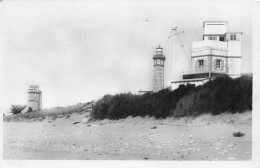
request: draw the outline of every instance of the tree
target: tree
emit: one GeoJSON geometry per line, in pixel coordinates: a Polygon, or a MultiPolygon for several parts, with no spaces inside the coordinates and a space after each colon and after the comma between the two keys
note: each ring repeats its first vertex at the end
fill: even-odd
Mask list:
{"type": "Polygon", "coordinates": [[[22,112],[22,110],[26,108],[26,105],[11,105],[11,109],[10,113],[14,114],[18,114],[22,112]]]}

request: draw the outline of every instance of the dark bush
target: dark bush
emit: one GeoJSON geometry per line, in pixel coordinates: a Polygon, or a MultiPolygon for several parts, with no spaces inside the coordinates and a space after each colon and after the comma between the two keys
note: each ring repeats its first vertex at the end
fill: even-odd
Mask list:
{"type": "Polygon", "coordinates": [[[33,112],[32,108],[30,107],[29,106],[27,113],[33,112]]]}
{"type": "Polygon", "coordinates": [[[238,132],[234,132],[233,135],[235,137],[243,137],[245,134],[246,133],[238,132]]]}
{"type": "Polygon", "coordinates": [[[173,115],[176,117],[186,116],[197,115],[204,113],[211,113],[215,115],[225,112],[231,112],[233,113],[238,112],[242,112],[248,110],[252,110],[252,77],[246,76],[242,76],[239,78],[233,79],[227,76],[223,76],[225,77],[220,77],[201,86],[196,88],[198,89],[194,92],[184,97],[178,102],[177,106],[174,111],[173,115]]]}
{"type": "Polygon", "coordinates": [[[224,112],[242,112],[248,110],[252,110],[252,77],[248,76],[242,76],[239,78],[233,79],[227,76],[223,76],[210,81],[203,85],[196,87],[193,85],[181,85],[175,90],[171,91],[167,89],[164,89],[156,93],[147,93],[143,95],[134,95],[130,93],[125,94],[107,95],[97,101],[93,108],[92,115],[91,113],[92,119],[118,119],[125,118],[129,115],[134,117],[139,116],[143,117],[146,116],[152,116],[156,118],[165,118],[171,116],[177,117],[188,116],[194,116],[206,113],[210,113],[214,115],[217,115],[224,112]]]}
{"type": "Polygon", "coordinates": [[[93,118],[98,119],[104,119],[108,117],[108,108],[111,103],[111,101],[113,97],[110,95],[105,95],[102,99],[96,102],[95,106],[93,106],[93,111],[96,111],[91,114],[93,118]]]}
{"type": "Polygon", "coordinates": [[[11,109],[10,113],[14,114],[18,114],[22,112],[22,110],[26,108],[26,105],[11,105],[11,109]]]}
{"type": "Polygon", "coordinates": [[[180,85],[180,87],[173,91],[167,90],[169,89],[164,89],[156,93],[149,93],[142,95],[135,95],[130,93],[124,94],[117,94],[113,96],[109,95],[104,96],[103,98],[97,101],[93,108],[92,114],[92,118],[97,119],[118,119],[125,118],[128,116],[132,116],[134,117],[139,116],[143,117],[148,116],[152,116],[156,118],[165,118],[171,115],[171,112],[175,107],[179,99],[196,89],[194,85],[180,85]]]}
{"type": "Polygon", "coordinates": [[[143,95],[134,95],[130,93],[125,94],[107,95],[97,101],[93,108],[92,115],[91,113],[92,119],[118,119],[125,118],[129,115],[134,117],[139,116],[143,117],[146,116],[152,116],[156,118],[165,118],[171,116],[177,117],[188,116],[195,116],[204,113],[209,113],[216,115],[225,112],[242,112],[248,110],[252,110],[252,77],[247,76],[243,76],[239,78],[233,79],[227,76],[223,76],[210,81],[203,85],[196,87],[193,85],[180,85],[177,89],[172,91],[165,89],[155,93],[147,93],[143,95]]]}

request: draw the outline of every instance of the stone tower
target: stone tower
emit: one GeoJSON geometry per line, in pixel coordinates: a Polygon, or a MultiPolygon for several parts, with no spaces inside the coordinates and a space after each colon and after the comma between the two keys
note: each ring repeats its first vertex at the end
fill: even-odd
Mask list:
{"type": "Polygon", "coordinates": [[[39,89],[39,86],[35,85],[30,85],[28,91],[28,107],[31,107],[32,109],[32,111],[37,111],[41,110],[42,106],[42,93],[39,89]]]}
{"type": "Polygon", "coordinates": [[[156,48],[156,53],[153,57],[154,62],[153,83],[153,92],[157,92],[163,89],[164,87],[164,62],[166,58],[165,57],[163,54],[163,48],[161,48],[160,46],[156,48]]]}

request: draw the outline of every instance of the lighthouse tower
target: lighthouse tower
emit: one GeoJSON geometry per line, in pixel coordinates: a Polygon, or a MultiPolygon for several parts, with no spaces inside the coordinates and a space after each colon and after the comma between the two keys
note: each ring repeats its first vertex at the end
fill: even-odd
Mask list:
{"type": "Polygon", "coordinates": [[[153,57],[154,63],[153,82],[153,92],[157,92],[163,89],[164,87],[164,62],[166,58],[165,57],[163,54],[163,48],[159,46],[159,47],[156,48],[156,53],[153,57]]]}

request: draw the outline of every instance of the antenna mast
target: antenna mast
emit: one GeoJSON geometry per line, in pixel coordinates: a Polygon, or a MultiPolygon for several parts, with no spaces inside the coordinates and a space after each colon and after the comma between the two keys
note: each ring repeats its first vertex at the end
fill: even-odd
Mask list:
{"type": "MultiPolygon", "coordinates": [[[[173,34],[169,36],[169,38],[172,37],[176,36],[177,40],[178,43],[179,41],[179,46],[180,46],[182,51],[186,58],[190,69],[191,69],[192,65],[191,66],[191,62],[185,50],[185,46],[184,42],[185,44],[184,35],[184,31],[182,30],[183,31],[178,31],[178,27],[176,25],[175,27],[171,29],[173,33],[173,34]]],[[[184,61],[182,55],[181,57],[181,73],[184,73],[183,68],[184,68],[183,64],[184,66],[184,61]]],[[[171,58],[173,57],[174,53],[174,44],[172,44],[173,46],[173,52],[171,56],[171,58]]],[[[174,64],[173,61],[172,64],[174,64]]],[[[175,77],[173,76],[172,76],[173,78],[175,77]]],[[[179,73],[180,73],[180,72],[176,72],[179,73]]]]}

